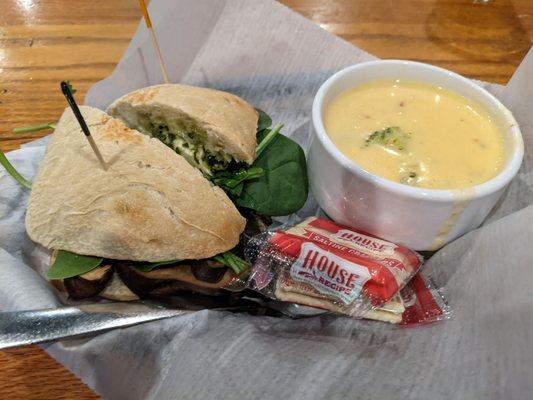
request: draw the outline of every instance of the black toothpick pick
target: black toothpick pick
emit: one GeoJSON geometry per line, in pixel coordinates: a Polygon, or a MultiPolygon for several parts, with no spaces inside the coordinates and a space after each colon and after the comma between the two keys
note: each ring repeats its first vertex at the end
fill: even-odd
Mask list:
{"type": "Polygon", "coordinates": [[[74,98],[70,87],[68,83],[62,80],[61,85],[61,89],[79,124],[89,143],[91,147],[98,159],[104,170],[107,170],[107,166],[94,140],[84,119],[74,98]]]}

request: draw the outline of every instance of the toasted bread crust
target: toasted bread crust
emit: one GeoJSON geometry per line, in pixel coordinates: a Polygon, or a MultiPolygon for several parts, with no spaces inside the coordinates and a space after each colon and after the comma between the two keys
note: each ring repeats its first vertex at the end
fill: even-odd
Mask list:
{"type": "Polygon", "coordinates": [[[192,121],[207,133],[207,140],[221,146],[225,152],[236,160],[251,164],[255,158],[255,149],[257,145],[256,136],[258,117],[257,113],[251,105],[239,97],[229,93],[212,89],[176,84],[164,84],[140,89],[125,95],[111,104],[107,110],[109,114],[123,119],[130,126],[140,130],[139,113],[155,115],[171,120],[185,118],[192,121]]]}
{"type": "Polygon", "coordinates": [[[246,222],[231,201],[221,189],[212,185],[182,157],[159,141],[127,127],[120,121],[95,108],[79,107],[108,166],[105,172],[91,149],[70,109],[65,110],[58,124],[34,183],[26,215],[26,229],[32,240],[50,249],[61,249],[80,254],[123,260],[152,262],[179,259],[203,259],[231,249],[237,244],[246,222]]]}

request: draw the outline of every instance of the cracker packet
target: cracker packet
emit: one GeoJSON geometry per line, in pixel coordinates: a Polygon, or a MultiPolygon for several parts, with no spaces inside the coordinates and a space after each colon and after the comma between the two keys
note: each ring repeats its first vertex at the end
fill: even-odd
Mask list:
{"type": "Polygon", "coordinates": [[[244,251],[245,256],[253,266],[246,285],[251,289],[273,299],[317,308],[357,318],[366,318],[383,310],[395,315],[393,322],[399,323],[404,309],[400,291],[420,269],[423,259],[419,254],[404,247],[377,238],[364,232],[343,226],[322,218],[311,217],[289,228],[265,232],[252,238],[248,243],[244,251]]]}
{"type": "Polygon", "coordinates": [[[423,325],[451,318],[452,311],[441,292],[432,281],[430,276],[424,271],[419,271],[400,292],[401,297],[404,310],[398,323],[403,326],[423,325]]]}

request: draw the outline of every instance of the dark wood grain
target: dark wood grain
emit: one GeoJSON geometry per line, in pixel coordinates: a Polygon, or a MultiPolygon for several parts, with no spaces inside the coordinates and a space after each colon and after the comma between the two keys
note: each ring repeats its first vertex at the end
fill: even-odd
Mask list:
{"type": "MultiPolygon", "coordinates": [[[[0,6],[0,149],[5,151],[18,148],[21,144],[43,135],[43,133],[20,135],[12,134],[13,127],[57,120],[65,105],[58,86],[60,80],[70,79],[78,89],[77,98],[81,102],[86,91],[93,83],[109,75],[125,50],[135,30],[140,17],[136,0],[1,0],[0,6]]],[[[533,0],[495,0],[488,4],[480,4],[465,0],[283,0],[285,4],[320,25],[325,29],[382,58],[404,58],[432,63],[474,78],[503,83],[507,81],[531,45],[533,34],[533,0]]],[[[36,346],[0,352],[0,399],[93,399],[98,398],[79,380],[36,346]]]]}

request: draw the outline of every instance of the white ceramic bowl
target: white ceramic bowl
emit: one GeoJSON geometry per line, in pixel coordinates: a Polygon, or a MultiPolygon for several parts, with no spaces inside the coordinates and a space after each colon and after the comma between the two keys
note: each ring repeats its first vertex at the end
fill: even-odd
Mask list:
{"type": "Polygon", "coordinates": [[[319,89],[314,100],[312,112],[312,136],[308,159],[308,165],[311,189],[321,207],[333,220],[346,225],[361,229],[377,236],[416,250],[433,250],[479,226],[502,195],[506,187],[516,174],[522,161],[524,149],[522,137],[516,121],[510,112],[495,97],[473,82],[453,72],[423,63],[397,60],[383,60],[358,64],[344,69],[330,77],[319,89]],[[464,190],[445,190],[423,189],[397,183],[370,173],[340,152],[328,137],[322,121],[323,109],[338,95],[345,90],[369,81],[384,78],[406,79],[425,82],[444,87],[484,105],[496,122],[506,141],[507,159],[500,173],[491,180],[464,190]]]}

